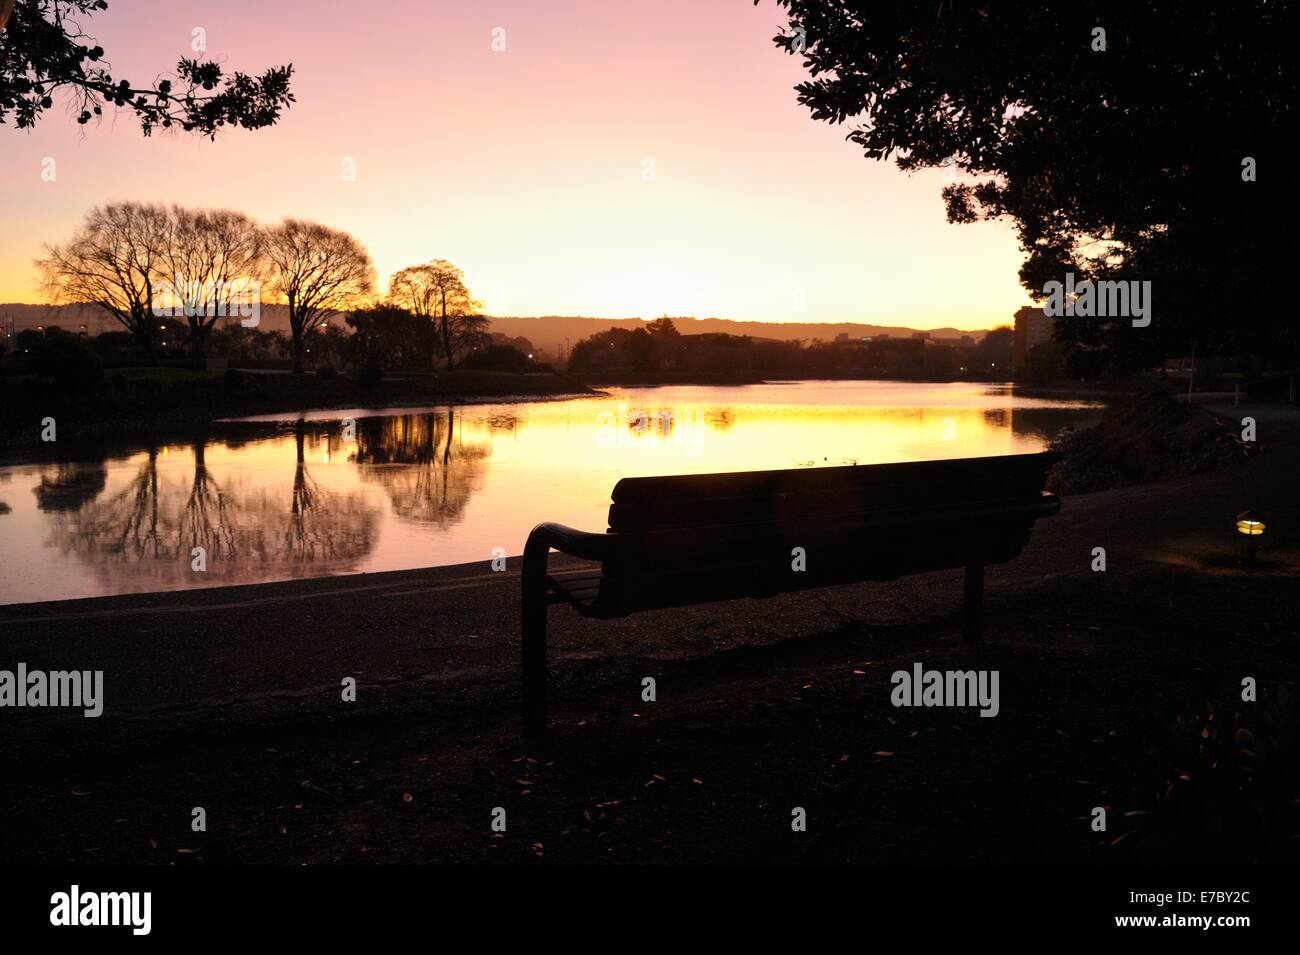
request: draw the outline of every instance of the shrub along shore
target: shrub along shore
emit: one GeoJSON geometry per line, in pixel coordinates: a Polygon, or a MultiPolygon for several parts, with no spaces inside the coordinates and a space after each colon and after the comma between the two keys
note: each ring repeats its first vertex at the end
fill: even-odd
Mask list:
{"type": "Polygon", "coordinates": [[[98,442],[109,434],[115,439],[177,432],[225,418],[271,413],[357,407],[377,408],[407,404],[459,402],[483,400],[533,400],[597,393],[569,377],[552,373],[517,374],[470,370],[382,377],[377,380],[337,375],[258,373],[233,370],[219,373],[157,367],[112,369],[90,387],[70,387],[68,383],[32,377],[0,379],[0,403],[6,412],[0,424],[0,451],[49,450],[41,436],[43,419],[54,418],[58,445],[74,442],[98,442]]]}

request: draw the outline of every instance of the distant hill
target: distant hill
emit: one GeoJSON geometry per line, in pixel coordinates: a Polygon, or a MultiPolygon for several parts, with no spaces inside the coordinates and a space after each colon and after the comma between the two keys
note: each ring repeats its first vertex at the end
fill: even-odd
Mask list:
{"type": "MultiPolygon", "coordinates": [[[[916,329],[903,326],[886,326],[850,323],[769,323],[711,318],[672,317],[678,329],[683,334],[721,333],[784,341],[821,339],[829,342],[842,333],[854,337],[887,334],[892,337],[909,337],[916,329]]],[[[613,328],[634,328],[646,323],[640,318],[609,319],[575,316],[542,316],[538,317],[494,316],[490,318],[492,331],[511,337],[525,337],[540,349],[553,353],[567,349],[582,339],[613,328]]],[[[11,318],[16,332],[39,324],[55,325],[76,333],[83,324],[91,337],[106,331],[122,330],[116,319],[95,306],[56,306],[10,303],[0,305],[0,321],[7,330],[11,318]]],[[[287,307],[283,305],[264,305],[261,310],[261,330],[288,332],[287,307]]],[[[978,340],[984,336],[982,331],[965,331],[945,327],[926,330],[934,337],[944,338],[970,335],[978,340]]]]}
{"type": "MultiPolygon", "coordinates": [[[[917,329],[901,326],[886,326],[852,323],[770,323],[712,318],[672,317],[675,325],[682,334],[720,333],[783,341],[822,339],[829,342],[842,333],[853,337],[887,335],[893,337],[910,337],[917,329]]],[[[491,330],[512,337],[525,336],[537,347],[552,352],[567,341],[570,347],[582,339],[615,327],[631,329],[646,323],[640,318],[608,319],[572,316],[508,317],[493,316],[491,320],[491,330]]],[[[985,331],[964,331],[948,327],[925,330],[938,339],[969,335],[979,341],[985,331]]]]}

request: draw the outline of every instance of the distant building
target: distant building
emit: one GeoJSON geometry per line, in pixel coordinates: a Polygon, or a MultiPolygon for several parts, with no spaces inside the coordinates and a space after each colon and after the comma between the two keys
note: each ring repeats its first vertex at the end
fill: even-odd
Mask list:
{"type": "Polygon", "coordinates": [[[1055,322],[1053,318],[1045,315],[1042,306],[1024,306],[1016,311],[1014,318],[1013,365],[1018,368],[1024,365],[1029,352],[1034,346],[1052,341],[1055,322]]]}
{"type": "Polygon", "coordinates": [[[930,339],[930,343],[934,345],[955,348],[974,348],[976,343],[972,336],[966,335],[960,337],[948,338],[940,338],[930,339]]]}
{"type": "Polygon", "coordinates": [[[867,344],[867,360],[872,367],[886,372],[902,374],[918,374],[924,369],[925,340],[916,338],[906,339],[899,338],[882,340],[878,339],[867,344]]]}
{"type": "Polygon", "coordinates": [[[835,348],[842,349],[846,347],[859,348],[866,347],[872,340],[872,336],[853,336],[847,333],[840,333],[830,342],[831,346],[835,348]]]}

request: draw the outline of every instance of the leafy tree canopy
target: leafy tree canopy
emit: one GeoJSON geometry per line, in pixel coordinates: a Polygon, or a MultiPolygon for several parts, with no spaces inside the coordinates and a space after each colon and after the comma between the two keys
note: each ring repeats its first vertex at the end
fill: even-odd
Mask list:
{"type": "Polygon", "coordinates": [[[1045,282],[1064,278],[1152,281],[1153,325],[1135,330],[1129,322],[1083,319],[1057,330],[1074,347],[1102,350],[1112,366],[1145,367],[1198,341],[1203,350],[1295,351],[1296,332],[1279,314],[1278,283],[1289,267],[1293,196],[1289,182],[1295,121],[1292,5],[1271,0],[1233,0],[1209,5],[1130,0],[1082,4],[1072,0],[916,3],[912,0],[777,0],[789,12],[789,30],[774,38],[778,46],[801,57],[811,76],[797,87],[798,98],[818,121],[856,124],[848,136],[871,159],[893,159],[902,170],[951,166],[962,175],[943,189],[950,222],[1008,217],[1014,223],[1027,256],[1019,278],[1040,301],[1045,282]],[[1245,181],[1246,159],[1253,159],[1257,181],[1245,181]]]}
{"type": "Polygon", "coordinates": [[[18,128],[31,128],[54,103],[57,92],[71,93],[78,122],[84,125],[103,112],[104,104],[134,111],[146,136],[159,127],[196,132],[213,137],[223,127],[261,128],[274,124],[294,99],[289,87],[293,65],[270,68],[258,78],[237,72],[228,75],[214,61],[183,58],[177,63],[175,79],[159,77],[144,86],[113,76],[103,48],[85,32],[81,21],[109,8],[107,0],[0,0],[0,123],[13,123],[18,128]]]}

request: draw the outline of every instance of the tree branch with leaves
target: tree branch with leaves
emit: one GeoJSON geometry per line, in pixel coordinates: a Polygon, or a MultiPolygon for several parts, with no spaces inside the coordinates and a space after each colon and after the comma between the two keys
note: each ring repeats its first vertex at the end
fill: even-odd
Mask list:
{"type": "Polygon", "coordinates": [[[174,79],[160,78],[144,86],[114,76],[105,60],[105,50],[81,27],[81,20],[108,9],[108,0],[0,0],[0,51],[0,124],[12,122],[18,129],[33,128],[60,92],[70,95],[78,123],[87,124],[108,106],[134,112],[146,137],[158,128],[196,132],[213,138],[224,127],[255,129],[273,125],[294,100],[290,87],[293,65],[274,67],[255,77],[239,72],[227,75],[219,64],[209,60],[182,58],[177,62],[174,79]]]}
{"type": "Polygon", "coordinates": [[[1277,320],[1276,282],[1290,267],[1293,190],[1289,173],[1295,135],[1296,74],[1292,40],[1295,14],[1285,2],[1245,0],[1183,8],[1155,0],[1127,0],[1082,4],[1069,0],[916,3],[912,0],[776,0],[789,13],[789,27],[773,39],[780,48],[801,58],[810,76],[796,87],[798,99],[818,122],[853,125],[846,137],[873,160],[894,160],[903,171],[949,166],[964,174],[943,190],[949,221],[959,223],[1004,218],[1013,223],[1026,256],[1020,282],[1037,299],[1048,279],[1148,279],[1154,288],[1155,324],[1136,335],[1126,321],[1065,323],[1057,332],[1073,346],[1101,350],[1112,368],[1149,368],[1164,354],[1185,354],[1192,340],[1226,351],[1297,355],[1296,326],[1277,320]]]}

